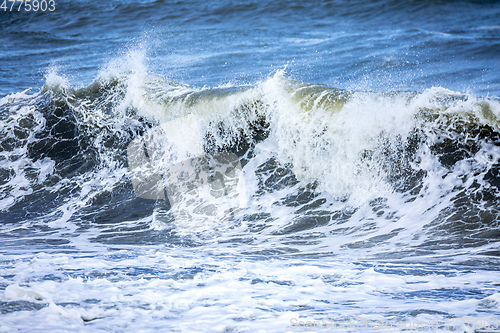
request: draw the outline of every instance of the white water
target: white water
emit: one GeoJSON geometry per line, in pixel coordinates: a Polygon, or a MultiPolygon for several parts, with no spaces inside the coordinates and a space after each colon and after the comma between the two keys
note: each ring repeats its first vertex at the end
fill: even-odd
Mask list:
{"type": "MultiPolygon", "coordinates": [[[[488,125],[498,132],[499,102],[460,94],[436,87],[421,93],[386,93],[348,92],[290,81],[281,71],[254,86],[191,87],[150,75],[140,62],[103,71],[97,82],[107,89],[99,98],[66,96],[72,107],[81,136],[89,140],[95,154],[95,166],[82,174],[62,179],[36,190],[45,195],[67,190],[65,198],[56,196],[54,209],[29,218],[0,226],[3,248],[1,256],[0,331],[133,331],[226,331],[273,332],[296,331],[294,324],[310,321],[390,320],[396,324],[440,322],[436,330],[449,331],[450,319],[459,332],[490,325],[500,315],[497,257],[498,242],[492,236],[483,241],[477,232],[495,232],[499,222],[490,201],[484,200],[483,211],[492,210],[493,222],[469,228],[457,232],[445,216],[464,212],[453,208],[459,194],[477,183],[482,190],[492,186],[483,178],[500,159],[499,147],[484,140],[476,152],[447,168],[430,148],[447,136],[466,142],[454,129],[461,124],[488,125]],[[201,134],[212,134],[215,147],[234,144],[240,129],[243,137],[251,135],[251,123],[263,115],[269,124],[269,137],[257,142],[229,192],[231,215],[198,215],[197,205],[210,199],[206,187],[200,187],[180,198],[172,221],[165,218],[162,205],[135,206],[126,161],[127,130],[139,124],[138,114],[161,126],[186,117],[194,117],[201,134]],[[425,133],[408,165],[426,172],[416,193],[399,190],[390,177],[401,167],[396,156],[405,161],[406,155],[393,155],[408,145],[415,129],[425,133]],[[114,222],[112,209],[120,206],[112,197],[123,194],[126,217],[114,222]],[[463,324],[466,316],[472,316],[480,324],[463,324]],[[106,144],[112,132],[117,138],[113,145],[106,144]],[[218,132],[216,122],[223,122],[225,133],[218,132]],[[119,84],[110,88],[105,85],[115,79],[119,84]],[[475,243],[461,243],[470,236],[475,243]],[[288,184],[278,181],[288,176],[288,184]]],[[[14,150],[2,150],[2,167],[16,171],[7,183],[1,185],[1,209],[6,213],[54,173],[55,161],[48,157],[34,161],[27,154],[29,143],[37,139],[33,136],[14,150]],[[35,179],[28,180],[25,175],[29,167],[37,170],[35,179]]],[[[37,109],[42,93],[31,95],[24,93],[5,97],[0,104],[12,113],[2,119],[2,132],[13,135],[16,122],[31,113],[38,124],[31,129],[32,136],[44,127],[44,115],[37,109]]],[[[70,91],[69,83],[53,73],[47,78],[46,89],[53,92],[70,91]]],[[[176,140],[178,150],[192,153],[193,140],[176,140]]],[[[378,330],[366,326],[361,331],[378,330]]]]}

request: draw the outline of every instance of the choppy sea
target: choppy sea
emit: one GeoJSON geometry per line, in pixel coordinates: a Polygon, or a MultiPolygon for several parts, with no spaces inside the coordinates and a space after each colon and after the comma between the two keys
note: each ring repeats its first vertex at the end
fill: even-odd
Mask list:
{"type": "Polygon", "coordinates": [[[1,2],[0,20],[0,332],[385,332],[389,331],[500,332],[500,4],[496,1],[361,0],[119,1],[26,0],[1,2]]]}

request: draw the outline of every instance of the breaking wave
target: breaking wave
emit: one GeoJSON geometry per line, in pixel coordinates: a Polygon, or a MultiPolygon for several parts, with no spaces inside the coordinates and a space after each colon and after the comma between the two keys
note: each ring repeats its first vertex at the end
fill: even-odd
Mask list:
{"type": "MultiPolygon", "coordinates": [[[[3,134],[0,142],[0,209],[10,224],[25,222],[39,232],[62,228],[87,230],[125,219],[149,221],[138,229],[155,228],[194,241],[240,242],[241,251],[250,251],[243,245],[260,244],[258,253],[342,254],[346,248],[366,257],[403,258],[437,252],[448,258],[456,258],[472,249],[477,253],[495,254],[492,240],[498,239],[499,211],[496,204],[500,183],[500,101],[495,98],[474,96],[437,87],[420,92],[406,91],[377,92],[345,90],[292,80],[281,70],[262,81],[247,85],[227,85],[216,87],[193,87],[174,80],[150,74],[140,61],[131,56],[126,64],[108,65],[89,86],[74,89],[64,78],[53,71],[47,75],[45,85],[36,93],[24,92],[6,96],[0,102],[0,124],[3,134]],[[153,167],[166,169],[176,157],[231,151],[236,156],[241,169],[222,197],[230,199],[230,211],[219,202],[208,204],[210,194],[202,186],[181,194],[173,206],[164,199],[148,200],[137,197],[131,182],[127,149],[134,140],[150,133],[160,125],[170,133],[154,138],[163,159],[153,167]],[[162,150],[176,131],[178,139],[172,147],[162,150]]],[[[112,236],[103,232],[94,239],[108,242],[112,236]]]]}

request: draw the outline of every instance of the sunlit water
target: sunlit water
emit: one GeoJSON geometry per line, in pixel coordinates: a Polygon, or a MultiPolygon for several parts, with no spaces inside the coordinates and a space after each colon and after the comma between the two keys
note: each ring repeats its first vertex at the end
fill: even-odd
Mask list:
{"type": "Polygon", "coordinates": [[[500,6],[494,2],[375,1],[262,2],[111,2],[60,1],[53,13],[0,12],[1,40],[0,111],[0,331],[276,332],[295,331],[485,331],[500,328],[499,222],[500,154],[500,65],[500,6]],[[168,184],[168,173],[191,157],[214,162],[217,155],[237,158],[224,181],[178,185],[155,200],[139,194],[130,147],[139,142],[148,148],[148,170],[168,184]]]}

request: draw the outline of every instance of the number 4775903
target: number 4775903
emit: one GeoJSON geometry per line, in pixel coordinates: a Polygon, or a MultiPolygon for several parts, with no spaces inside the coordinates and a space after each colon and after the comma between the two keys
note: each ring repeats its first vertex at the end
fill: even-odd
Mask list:
{"type": "Polygon", "coordinates": [[[24,7],[24,11],[55,11],[55,0],[3,0],[0,6],[0,10],[7,11],[21,11],[24,7]]]}

